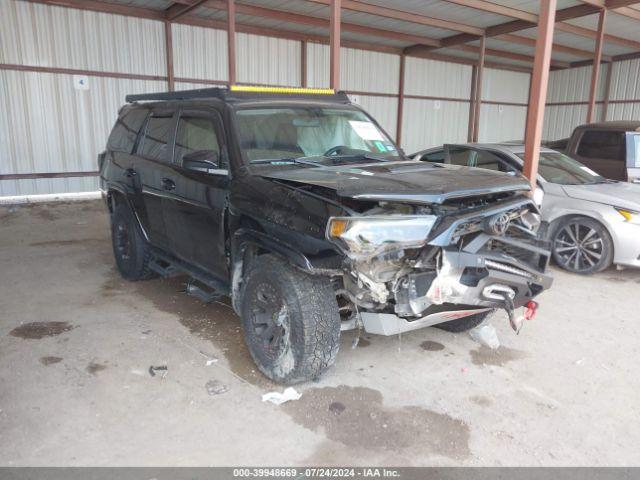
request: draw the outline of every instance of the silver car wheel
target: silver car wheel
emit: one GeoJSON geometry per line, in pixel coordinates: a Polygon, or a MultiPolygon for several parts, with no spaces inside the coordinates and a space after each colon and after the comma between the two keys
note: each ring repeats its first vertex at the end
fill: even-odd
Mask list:
{"type": "Polygon", "coordinates": [[[595,229],[583,224],[579,222],[572,222],[564,226],[557,235],[554,242],[554,248],[558,262],[564,267],[576,272],[589,270],[596,266],[602,259],[604,246],[602,237],[595,229]]]}

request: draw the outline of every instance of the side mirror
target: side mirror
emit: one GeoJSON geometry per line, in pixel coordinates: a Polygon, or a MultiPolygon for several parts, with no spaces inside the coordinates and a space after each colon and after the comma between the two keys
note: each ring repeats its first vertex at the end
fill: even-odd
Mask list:
{"type": "Polygon", "coordinates": [[[208,173],[210,170],[219,168],[219,156],[218,152],[207,150],[197,150],[187,154],[182,157],[183,168],[196,171],[208,173]]]}

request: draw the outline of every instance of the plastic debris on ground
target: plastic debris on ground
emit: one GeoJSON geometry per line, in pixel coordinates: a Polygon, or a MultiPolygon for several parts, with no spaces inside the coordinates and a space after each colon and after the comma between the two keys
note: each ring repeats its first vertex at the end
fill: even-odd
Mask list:
{"type": "Polygon", "coordinates": [[[208,394],[212,396],[223,394],[229,390],[228,386],[223,384],[217,380],[209,380],[205,385],[208,394]]]}
{"type": "Polygon", "coordinates": [[[282,393],[278,392],[270,392],[262,395],[262,402],[270,402],[274,404],[279,405],[292,400],[297,400],[301,398],[302,394],[298,392],[292,387],[287,387],[282,393]]]}
{"type": "Polygon", "coordinates": [[[167,375],[168,373],[168,367],[166,366],[150,366],[148,371],[151,376],[154,377],[158,374],[160,375],[163,380],[167,375]]]}
{"type": "Polygon", "coordinates": [[[484,324],[474,328],[469,331],[469,333],[472,339],[477,342],[492,349],[498,349],[500,346],[500,342],[495,328],[490,324],[484,324]]]}

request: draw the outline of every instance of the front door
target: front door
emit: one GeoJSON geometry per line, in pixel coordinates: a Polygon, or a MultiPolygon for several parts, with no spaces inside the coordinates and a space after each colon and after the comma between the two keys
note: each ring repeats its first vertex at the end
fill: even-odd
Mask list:
{"type": "Polygon", "coordinates": [[[227,281],[227,265],[225,251],[225,211],[229,181],[226,150],[221,119],[216,111],[185,110],[180,113],[177,125],[173,152],[172,177],[175,181],[175,187],[165,209],[165,223],[172,253],[182,260],[201,268],[223,280],[227,281]],[[205,164],[201,162],[205,157],[210,164],[205,164]]]}

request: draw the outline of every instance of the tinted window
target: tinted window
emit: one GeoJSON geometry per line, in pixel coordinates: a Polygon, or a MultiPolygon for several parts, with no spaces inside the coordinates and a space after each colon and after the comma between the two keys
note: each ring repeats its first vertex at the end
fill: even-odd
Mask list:
{"type": "Polygon", "coordinates": [[[139,131],[147,115],[148,111],[144,109],[134,109],[120,115],[108,139],[107,146],[108,150],[127,153],[131,153],[139,131]]]}
{"type": "MultiPolygon", "coordinates": [[[[539,159],[539,173],[547,182],[568,185],[591,184],[605,181],[602,177],[595,172],[579,162],[559,152],[541,152],[539,159]]],[[[520,158],[524,159],[524,154],[517,154],[520,158]]]]}
{"type": "Polygon", "coordinates": [[[445,157],[444,150],[439,150],[437,151],[422,155],[421,159],[422,161],[426,161],[434,163],[444,163],[445,159],[445,157]]]}
{"type": "Polygon", "coordinates": [[[203,117],[181,117],[179,121],[176,137],[175,150],[175,157],[177,162],[181,165],[183,156],[189,153],[197,151],[211,151],[216,153],[220,159],[220,149],[213,121],[211,119],[203,117]]]}
{"type": "Polygon", "coordinates": [[[586,130],[581,138],[577,151],[577,155],[587,158],[616,160],[621,161],[625,161],[626,149],[625,136],[623,132],[600,130],[586,130]]]}
{"type": "Polygon", "coordinates": [[[457,165],[481,168],[497,171],[507,171],[508,169],[504,166],[502,161],[496,156],[488,152],[463,149],[452,149],[450,152],[451,163],[457,165]]]}
{"type": "Polygon", "coordinates": [[[156,116],[152,115],[149,119],[141,146],[139,151],[141,155],[157,160],[168,161],[167,152],[167,146],[172,133],[173,119],[171,116],[156,116]]]}

